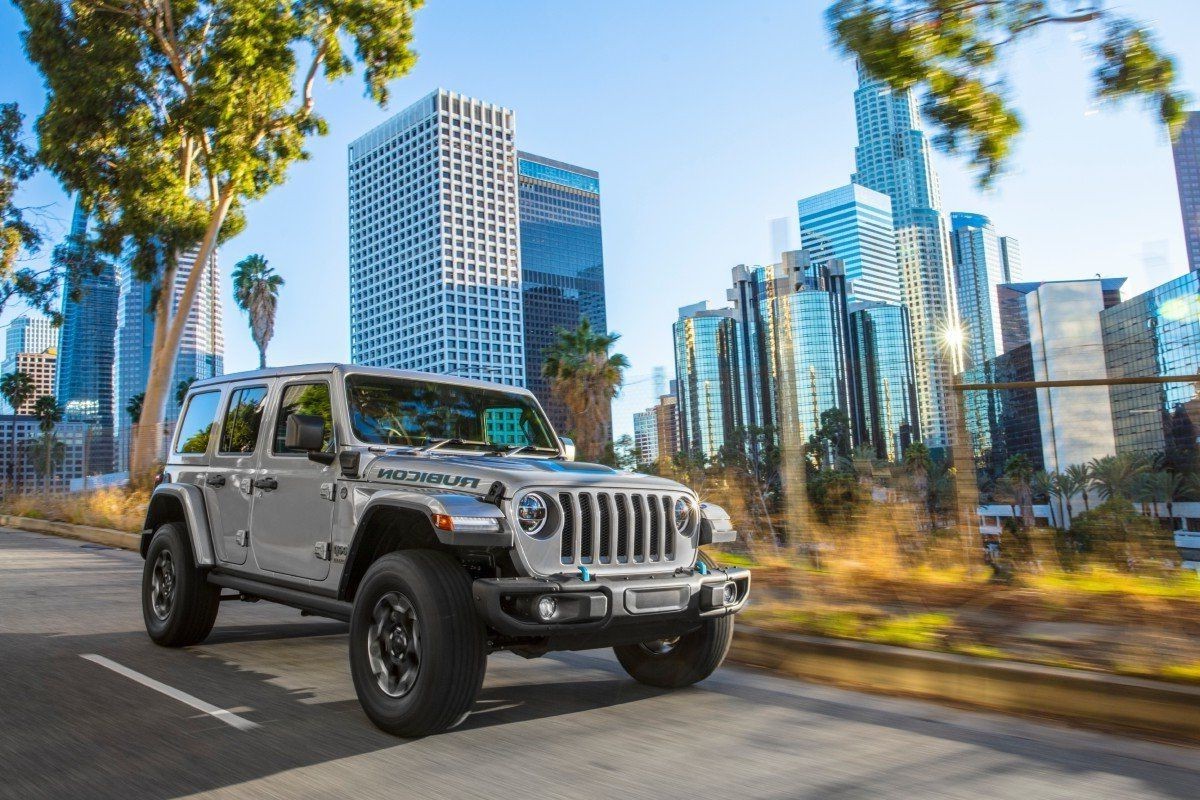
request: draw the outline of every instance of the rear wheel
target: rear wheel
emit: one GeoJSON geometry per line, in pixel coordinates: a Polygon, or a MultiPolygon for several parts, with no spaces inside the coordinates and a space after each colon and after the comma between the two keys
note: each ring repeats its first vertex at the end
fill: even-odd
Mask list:
{"type": "Polygon", "coordinates": [[[720,666],[730,648],[734,627],[733,614],[721,617],[705,619],[697,630],[678,637],[659,639],[632,645],[616,646],[614,650],[618,660],[631,677],[642,683],[659,688],[681,688],[705,679],[720,666]]]}
{"type": "Polygon", "coordinates": [[[219,608],[219,588],[208,583],[203,574],[195,565],[187,532],[180,523],[166,523],[157,529],[148,548],[142,579],[142,606],[145,625],[150,638],[157,644],[170,647],[182,647],[203,641],[212,630],[219,608]]]}
{"type": "Polygon", "coordinates": [[[457,562],[445,554],[426,550],[414,550],[387,554],[371,564],[354,599],[349,640],[351,669],[356,692],[366,715],[380,728],[395,735],[414,737],[438,733],[460,723],[468,713],[481,686],[486,666],[485,630],[478,619],[471,597],[469,576],[457,562]]]}

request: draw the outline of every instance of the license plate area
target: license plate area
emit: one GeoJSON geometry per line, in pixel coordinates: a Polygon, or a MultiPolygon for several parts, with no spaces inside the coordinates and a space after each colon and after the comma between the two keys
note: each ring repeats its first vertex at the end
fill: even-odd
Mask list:
{"type": "Polygon", "coordinates": [[[681,611],[687,608],[690,594],[688,585],[675,587],[657,587],[627,590],[624,594],[624,604],[628,614],[643,614],[681,611]]]}

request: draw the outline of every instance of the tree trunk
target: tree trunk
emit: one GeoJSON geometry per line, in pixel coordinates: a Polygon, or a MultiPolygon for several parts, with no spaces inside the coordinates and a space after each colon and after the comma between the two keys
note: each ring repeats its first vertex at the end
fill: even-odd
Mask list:
{"type": "Polygon", "coordinates": [[[156,314],[156,328],[149,372],[130,470],[131,482],[141,486],[147,484],[154,469],[158,438],[161,434],[170,381],[185,325],[198,293],[202,276],[216,246],[218,235],[233,198],[232,189],[228,184],[220,193],[178,304],[171,314],[171,307],[174,291],[172,273],[172,284],[163,286],[160,295],[160,306],[156,314]],[[160,337],[159,329],[165,327],[160,337]]]}
{"type": "Polygon", "coordinates": [[[260,348],[259,351],[260,358],[259,359],[259,369],[266,369],[265,348],[260,348]]]}
{"type": "Polygon", "coordinates": [[[46,451],[45,456],[44,490],[46,495],[50,494],[52,461],[52,452],[50,438],[51,434],[48,432],[44,434],[43,445],[46,451]]]}

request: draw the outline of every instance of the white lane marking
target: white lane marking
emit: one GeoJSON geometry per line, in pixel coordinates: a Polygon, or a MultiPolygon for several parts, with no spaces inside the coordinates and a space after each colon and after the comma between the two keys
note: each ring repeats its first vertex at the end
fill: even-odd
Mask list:
{"type": "Polygon", "coordinates": [[[81,654],[81,658],[100,665],[123,676],[216,718],[240,730],[249,730],[259,727],[257,723],[253,722],[151,678],[97,654],[81,654]]]}

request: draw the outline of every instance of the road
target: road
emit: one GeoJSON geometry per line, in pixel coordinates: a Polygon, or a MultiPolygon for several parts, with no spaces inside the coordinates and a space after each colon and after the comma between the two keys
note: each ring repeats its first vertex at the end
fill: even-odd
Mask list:
{"type": "Polygon", "coordinates": [[[141,559],[133,553],[34,534],[0,530],[0,797],[27,800],[44,797],[489,798],[932,798],[1193,798],[1200,787],[1200,753],[1191,749],[839,690],[727,666],[698,687],[668,694],[629,681],[608,652],[557,655],[530,662],[507,654],[493,656],[477,706],[461,727],[440,736],[411,741],[393,738],[373,728],[359,710],[346,667],[345,626],[265,603],[224,602],[215,631],[204,644],[181,651],[155,647],[143,633],[138,597],[141,559]]]}

